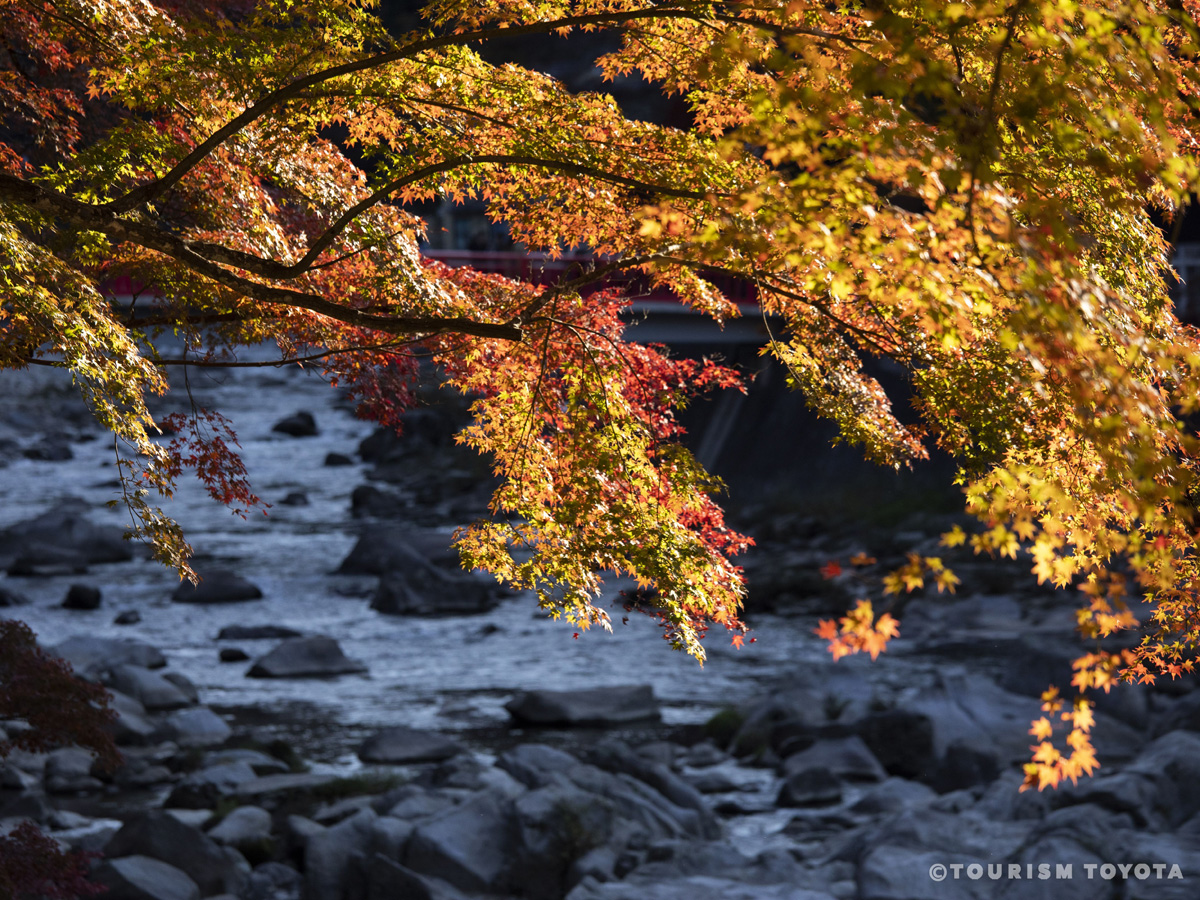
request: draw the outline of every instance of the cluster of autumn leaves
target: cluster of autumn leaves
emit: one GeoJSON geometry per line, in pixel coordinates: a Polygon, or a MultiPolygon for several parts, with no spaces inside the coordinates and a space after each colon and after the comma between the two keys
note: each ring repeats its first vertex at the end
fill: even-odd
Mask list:
{"type": "MultiPolygon", "coordinates": [[[[502,480],[489,517],[459,535],[464,559],[538,595],[542,606],[583,626],[608,624],[597,603],[602,572],[617,570],[656,590],[655,611],[671,644],[703,660],[702,635],[715,623],[740,638],[741,577],[731,559],[748,541],[728,528],[713,497],[721,488],[679,444],[675,410],[698,390],[731,386],[732,373],[624,341],[616,281],[668,289],[695,312],[723,321],[739,312],[716,285],[733,277],[752,284],[771,333],[767,349],[814,408],[879,464],[908,466],[936,445],[959,459],[968,509],[986,526],[969,540],[978,552],[1031,553],[1035,578],[1084,591],[1081,631],[1095,638],[1132,625],[1116,585],[1128,581],[1157,608],[1142,644],[1118,656],[1091,653],[1079,669],[1079,689],[1184,672],[1200,649],[1200,562],[1194,525],[1200,445],[1186,418],[1200,407],[1200,341],[1171,315],[1164,229],[1200,185],[1197,3],[1192,0],[904,0],[870,5],[806,0],[695,3],[690,0],[434,0],[413,32],[389,35],[370,0],[0,0],[5,46],[0,60],[0,366],[59,365],[69,369],[100,420],[127,448],[119,461],[137,534],[187,577],[189,546],[158,500],[190,466],[218,498],[244,510],[255,503],[232,437],[214,410],[181,416],[175,444],[162,444],[145,397],[168,389],[167,368],[235,364],[239,348],[274,341],[282,362],[318,366],[381,422],[397,423],[417,377],[428,372],[474,396],[476,422],[461,438],[491,458],[502,480]],[[475,199],[529,249],[587,247],[596,266],[552,286],[450,269],[421,259],[419,203],[475,199]],[[572,92],[550,76],[493,60],[508,37],[610,33],[596,65],[606,79],[635,75],[683,97],[694,125],[684,131],[628,118],[604,92],[572,92]],[[880,356],[904,368],[920,422],[902,421],[868,363],[880,356]],[[115,275],[145,286],[132,308],[115,305],[103,286],[115,275]],[[158,350],[167,334],[187,347],[173,359],[158,350]]],[[[897,624],[865,605],[821,629],[835,653],[882,651],[897,624]]],[[[1089,769],[1085,707],[1071,706],[1067,749],[1054,756],[1038,724],[1037,787],[1089,769]]],[[[954,586],[954,575],[934,558],[915,557],[885,582],[888,590],[954,586]]]]}

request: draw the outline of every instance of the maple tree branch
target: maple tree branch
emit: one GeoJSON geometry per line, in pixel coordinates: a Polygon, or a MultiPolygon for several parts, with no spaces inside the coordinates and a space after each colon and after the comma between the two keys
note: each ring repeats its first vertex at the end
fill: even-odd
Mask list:
{"type": "Polygon", "coordinates": [[[152,202],[177,183],[224,142],[283,102],[295,98],[307,89],[330,80],[407,59],[427,51],[479,41],[549,33],[573,28],[617,25],[642,19],[679,19],[705,21],[690,9],[657,7],[647,9],[579,15],[526,25],[483,29],[417,39],[396,49],[315,72],[268,92],[200,143],[163,176],[132,189],[124,195],[103,205],[108,211],[116,213],[128,212],[143,204],[152,202]]]}
{"type": "Polygon", "coordinates": [[[85,229],[101,233],[118,242],[130,242],[163,254],[185,264],[198,273],[257,301],[304,309],[350,325],[395,334],[456,332],[481,337],[520,341],[523,335],[520,328],[512,324],[490,323],[455,317],[379,316],[335,303],[318,294],[262,284],[239,276],[192,249],[186,241],[144,223],[117,217],[103,208],[80,202],[5,173],[0,173],[0,200],[24,204],[42,213],[64,218],[85,229]]]}
{"type": "Polygon", "coordinates": [[[515,154],[485,154],[474,156],[456,157],[428,165],[388,182],[345,211],[313,241],[304,256],[295,263],[285,264],[212,243],[188,243],[191,250],[204,254],[215,262],[236,267],[267,278],[280,279],[294,278],[314,267],[318,258],[354,220],[371,208],[380,204],[397,191],[434,175],[471,165],[496,164],[537,167],[607,182],[676,198],[702,200],[710,196],[701,192],[653,184],[579,163],[515,154]]]}

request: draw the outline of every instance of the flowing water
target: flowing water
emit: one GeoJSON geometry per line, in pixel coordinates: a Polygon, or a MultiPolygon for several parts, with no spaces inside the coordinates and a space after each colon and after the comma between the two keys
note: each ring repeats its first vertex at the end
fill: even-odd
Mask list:
{"type": "MultiPolygon", "coordinates": [[[[335,765],[353,766],[353,748],[369,728],[397,724],[470,734],[506,726],[505,701],[522,688],[568,689],[649,682],[662,702],[668,725],[702,722],[722,706],[744,702],[797,665],[826,656],[805,621],[763,617],[756,621],[756,642],[734,650],[723,633],[710,633],[706,666],[667,648],[652,620],[635,614],[622,626],[620,605],[612,604],[614,632],[593,630],[577,635],[570,624],[550,621],[529,596],[513,596],[485,615],[431,619],[380,615],[367,607],[375,578],[332,574],[351,548],[363,523],[350,517],[350,492],[365,481],[367,466],[325,467],[323,461],[330,451],[350,456],[373,426],[355,419],[343,397],[316,376],[294,369],[248,369],[191,375],[187,386],[196,404],[216,406],[234,422],[254,490],[273,506],[242,520],[211,500],[190,475],[164,508],[180,522],[201,563],[230,568],[262,587],[264,600],[204,607],[170,602],[177,576],[148,559],[95,567],[84,576],[6,579],[4,583],[33,601],[9,612],[30,623],[45,646],[80,633],[141,639],[163,650],[172,670],[183,673],[200,688],[202,701],[251,721],[300,723],[309,733],[302,750],[335,765]],[[263,680],[244,677],[249,663],[218,663],[219,646],[239,646],[253,657],[268,651],[275,641],[215,641],[218,630],[230,624],[275,624],[337,638],[346,654],[367,663],[369,673],[326,680],[263,680]],[[103,590],[103,608],[88,612],[63,610],[59,605],[70,583],[94,584],[103,590]],[[274,422],[299,410],[309,410],[317,420],[319,436],[298,439],[270,431],[274,422]],[[129,627],[112,624],[117,611],[138,610],[142,621],[129,627]],[[280,506],[277,501],[294,490],[308,494],[308,506],[280,506]]],[[[74,459],[49,463],[16,457],[0,473],[0,527],[34,517],[60,499],[79,496],[92,504],[94,522],[128,525],[128,513],[103,504],[120,496],[111,437],[73,443],[74,459]]],[[[35,372],[9,382],[9,391],[41,392],[50,403],[60,396],[53,373],[35,372]]],[[[20,414],[9,414],[4,431],[22,444],[33,441],[20,414]]],[[[180,382],[173,396],[176,403],[187,402],[180,382]]]]}

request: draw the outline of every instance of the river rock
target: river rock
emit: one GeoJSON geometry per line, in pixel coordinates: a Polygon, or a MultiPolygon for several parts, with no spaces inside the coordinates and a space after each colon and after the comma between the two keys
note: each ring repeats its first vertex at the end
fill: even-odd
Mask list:
{"type": "Polygon", "coordinates": [[[388,525],[373,525],[364,528],[354,546],[337,570],[341,574],[364,574],[381,575],[395,570],[435,571],[422,577],[436,578],[437,570],[461,572],[461,563],[456,550],[452,547],[450,535],[437,532],[420,532],[388,525]]]}
{"type": "Polygon", "coordinates": [[[234,647],[225,647],[220,649],[218,657],[221,663],[241,662],[250,660],[250,655],[245,651],[240,648],[234,647]]]}
{"type": "Polygon", "coordinates": [[[101,593],[99,589],[93,586],[78,584],[71,584],[61,605],[63,609],[90,611],[98,609],[101,604],[101,593]]]}
{"type": "Polygon", "coordinates": [[[939,760],[934,746],[934,725],[928,716],[911,710],[894,709],[869,714],[854,725],[854,730],[888,773],[910,779],[930,776],[939,760]]]}
{"type": "Polygon", "coordinates": [[[471,577],[454,578],[440,577],[433,579],[436,583],[417,587],[409,574],[397,571],[383,575],[370,603],[370,608],[387,615],[442,616],[472,615],[487,612],[497,604],[495,594],[487,585],[471,577]]]}
{"type": "Polygon", "coordinates": [[[129,639],[117,639],[92,636],[74,636],[52,647],[50,652],[68,662],[75,672],[86,677],[93,678],[120,665],[129,665],[152,669],[160,668],[166,665],[166,659],[160,651],[145,643],[129,639]]]}
{"type": "Polygon", "coordinates": [[[659,720],[661,716],[659,705],[649,685],[625,685],[570,691],[538,690],[523,692],[504,705],[516,723],[524,725],[603,726],[626,724],[631,722],[659,720]]]}
{"type": "Polygon", "coordinates": [[[260,588],[230,570],[218,569],[203,573],[203,578],[197,586],[187,581],[182,581],[173,593],[171,598],[174,602],[204,604],[219,604],[249,601],[262,598],[263,594],[260,588]]]}
{"type": "Polygon", "coordinates": [[[1188,731],[1175,731],[1162,736],[1146,746],[1138,756],[1121,771],[1078,782],[1076,786],[1065,786],[1054,798],[1059,805],[1071,803],[1094,803],[1107,809],[1132,814],[1139,825],[1150,825],[1157,829],[1178,827],[1200,811],[1200,734],[1188,731]]]}
{"type": "Polygon", "coordinates": [[[229,725],[217,714],[206,707],[198,707],[190,709],[180,709],[170,714],[165,722],[164,731],[167,737],[183,747],[198,747],[220,745],[230,738],[233,732],[229,725]]]}
{"type": "Polygon", "coordinates": [[[937,799],[937,793],[927,785],[897,777],[891,777],[863,796],[850,807],[851,812],[874,816],[897,812],[909,807],[928,805],[937,799]]]}
{"type": "Polygon", "coordinates": [[[303,878],[295,868],[280,862],[268,861],[256,866],[247,881],[241,900],[274,900],[274,898],[294,898],[300,896],[303,878]]]}
{"type": "MultiPolygon", "coordinates": [[[[709,808],[700,792],[681,777],[673,772],[666,763],[653,760],[639,752],[635,752],[621,740],[608,739],[591,749],[586,755],[587,761],[609,772],[629,775],[650,786],[678,807],[695,810],[703,816],[709,816],[709,808]]],[[[721,832],[714,821],[711,837],[715,837],[721,832]]]]}
{"type": "Polygon", "coordinates": [[[74,456],[72,449],[66,441],[54,440],[45,440],[23,451],[25,457],[32,460],[58,462],[72,460],[74,456]]]}
{"type": "Polygon", "coordinates": [[[201,893],[196,883],[178,868],[146,856],[136,855],[118,859],[110,859],[100,864],[94,872],[94,880],[107,888],[106,900],[199,900],[201,893]]]}
{"type": "Polygon", "coordinates": [[[277,422],[272,428],[273,432],[286,434],[293,437],[307,437],[319,434],[315,419],[311,413],[304,411],[300,411],[277,422]]]}
{"type": "Polygon", "coordinates": [[[544,744],[532,743],[523,743],[501,754],[497,759],[496,765],[522,783],[531,788],[546,785],[557,774],[565,775],[583,765],[576,757],[559,749],[544,744]]]}
{"type": "Polygon", "coordinates": [[[257,806],[248,805],[233,810],[217,825],[208,831],[208,837],[219,843],[239,847],[251,844],[261,844],[271,838],[272,816],[267,810],[257,806]]]}
{"type": "Polygon", "coordinates": [[[284,641],[256,662],[247,673],[248,677],[277,678],[325,677],[367,672],[366,666],[360,662],[346,657],[337,642],[328,636],[317,635],[309,637],[293,638],[284,641]]]}
{"type": "Polygon", "coordinates": [[[340,453],[331,452],[326,455],[324,462],[324,466],[329,467],[344,467],[351,466],[355,464],[354,460],[350,457],[340,453]]]}
{"type": "Polygon", "coordinates": [[[303,636],[300,632],[290,628],[276,625],[257,625],[253,626],[232,625],[222,628],[217,637],[218,640],[249,640],[272,639],[283,639],[303,636]]]}
{"type": "Polygon", "coordinates": [[[233,795],[242,784],[258,781],[259,777],[249,763],[241,760],[210,765],[189,774],[176,785],[164,804],[169,807],[192,809],[212,809],[223,798],[233,795]]]}
{"type": "Polygon", "coordinates": [[[393,491],[384,491],[373,485],[366,484],[357,486],[351,493],[351,514],[357,518],[371,517],[376,518],[399,518],[412,507],[411,499],[393,491]]]}
{"type": "Polygon", "coordinates": [[[368,808],[337,825],[309,837],[305,851],[305,900],[343,900],[348,880],[362,859],[369,844],[372,826],[378,817],[372,809],[368,808]]]}
{"type": "Polygon", "coordinates": [[[21,544],[20,550],[7,567],[7,574],[16,577],[49,577],[84,574],[87,570],[88,566],[86,555],[74,549],[35,541],[26,541],[21,544]]]}
{"type": "Polygon", "coordinates": [[[848,737],[822,740],[806,750],[788,757],[781,766],[781,772],[786,778],[796,773],[811,769],[822,768],[828,770],[840,779],[866,781],[883,781],[888,775],[860,737],[848,737]]]}
{"type": "Polygon", "coordinates": [[[453,886],[439,879],[421,875],[380,853],[375,853],[366,864],[366,900],[389,900],[402,897],[414,900],[467,900],[466,896],[453,886]]]}
{"type": "Polygon", "coordinates": [[[841,781],[834,772],[822,765],[795,770],[786,777],[776,800],[777,805],[785,807],[804,807],[836,804],[842,800],[842,790],[841,781]]]}
{"type": "Polygon", "coordinates": [[[131,665],[117,665],[110,670],[108,679],[111,686],[139,701],[147,710],[156,711],[177,709],[191,705],[194,701],[180,687],[157,672],[131,665]]]}
{"type": "Polygon", "coordinates": [[[118,625],[131,625],[140,623],[142,619],[140,612],[136,610],[126,610],[119,613],[114,617],[113,624],[118,625]]]}
{"type": "Polygon", "coordinates": [[[148,717],[145,707],[137,700],[119,691],[110,689],[110,708],[116,712],[117,719],[106,727],[118,745],[142,745],[148,743],[159,729],[148,717]]]}
{"type": "Polygon", "coordinates": [[[410,839],[406,856],[406,864],[417,872],[442,879],[465,891],[498,892],[506,885],[517,844],[516,821],[511,801],[486,792],[418,826],[410,839]]]}
{"type": "Polygon", "coordinates": [[[44,775],[46,790],[52,793],[68,793],[99,790],[103,784],[91,774],[95,758],[91,751],[78,747],[67,747],[52,751],[46,760],[44,775]]]}
{"type": "Polygon", "coordinates": [[[285,774],[290,771],[288,765],[282,760],[261,751],[242,748],[230,748],[211,751],[205,755],[205,765],[216,765],[237,762],[244,762],[250,765],[256,775],[261,776],[273,774],[285,774]]]}
{"type": "Polygon", "coordinates": [[[69,499],[33,519],[13,525],[0,532],[0,544],[10,556],[18,556],[27,548],[39,546],[74,554],[86,564],[98,564],[127,561],[133,558],[133,549],[122,528],[98,525],[86,518],[87,502],[69,499]]]}
{"type": "Polygon", "coordinates": [[[365,741],[358,752],[359,759],[367,763],[402,764],[443,761],[459,753],[462,748],[454,741],[436,733],[397,726],[374,734],[365,741]]]}
{"type": "Polygon", "coordinates": [[[164,810],[150,810],[133,816],[113,837],[103,849],[109,858],[134,855],[149,857],[170,865],[185,873],[199,888],[203,897],[228,891],[236,892],[244,880],[244,874],[235,860],[197,827],[185,823],[164,810]]]}

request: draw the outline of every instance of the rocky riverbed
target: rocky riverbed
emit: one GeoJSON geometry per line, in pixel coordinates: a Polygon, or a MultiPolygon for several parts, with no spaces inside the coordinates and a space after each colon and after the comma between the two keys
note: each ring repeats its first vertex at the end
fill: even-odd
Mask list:
{"type": "Polygon", "coordinates": [[[742,512],[761,544],[747,560],[754,642],[737,651],[714,632],[705,668],[666,650],[649,619],[635,615],[611,634],[573,632],[485,579],[458,571],[448,547],[453,526],[476,515],[486,497],[488,473],[449,441],[453,416],[431,407],[414,413],[403,441],[375,434],[317,379],[257,369],[190,383],[195,403],[219,405],[237,427],[254,487],[273,507],[242,522],[185,484],[170,507],[194,543],[204,584],[193,592],[121,539],[113,452],[52,373],[26,373],[1,406],[0,597],[56,653],[113,690],[125,765],[108,773],[77,749],[12,754],[0,771],[0,815],[8,827],[30,817],[66,844],[104,853],[95,873],[116,900],[294,900],[529,898],[533,900],[784,900],[960,898],[1193,898],[1200,895],[1200,698],[1191,679],[1145,688],[1122,687],[1101,698],[1094,737],[1104,768],[1094,777],[1057,791],[1017,793],[1041,690],[1068,683],[1075,642],[1071,596],[1031,585],[1027,563],[950,558],[963,583],[954,597],[915,593],[901,603],[902,635],[876,663],[856,657],[833,663],[811,631],[818,618],[843,614],[857,596],[878,598],[877,577],[911,552],[934,553],[951,518],[923,514],[872,528],[767,508],[742,512]]]}

